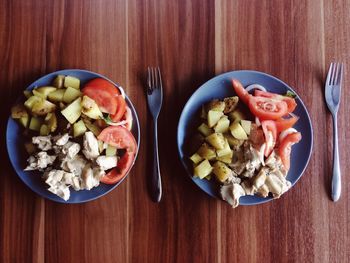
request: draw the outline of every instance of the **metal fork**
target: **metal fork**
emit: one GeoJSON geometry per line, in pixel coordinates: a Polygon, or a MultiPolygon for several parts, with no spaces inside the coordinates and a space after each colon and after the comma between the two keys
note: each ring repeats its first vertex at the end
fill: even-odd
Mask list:
{"type": "Polygon", "coordinates": [[[344,73],[343,72],[344,68],[343,63],[331,63],[328,73],[325,86],[325,98],[328,108],[332,115],[333,121],[333,166],[332,189],[331,195],[334,202],[335,202],[339,199],[341,192],[341,174],[339,160],[338,140],[337,119],[337,113],[339,108],[341,93],[341,89],[343,77],[344,73]]]}
{"type": "Polygon", "coordinates": [[[159,67],[154,68],[152,67],[148,67],[147,74],[147,97],[148,107],[153,119],[154,138],[153,143],[153,162],[152,167],[151,190],[151,197],[154,202],[158,202],[161,200],[162,192],[162,188],[160,171],[159,162],[158,148],[157,127],[157,122],[159,114],[161,109],[163,96],[162,82],[161,75],[159,67]]]}

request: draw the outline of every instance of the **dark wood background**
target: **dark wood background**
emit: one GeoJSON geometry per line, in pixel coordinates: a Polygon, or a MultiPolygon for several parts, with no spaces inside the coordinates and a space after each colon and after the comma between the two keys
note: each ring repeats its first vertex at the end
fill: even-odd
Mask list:
{"type": "Polygon", "coordinates": [[[350,1],[304,0],[242,0],[238,1],[224,0],[171,0],[78,0],[74,1],[50,0],[0,0],[0,81],[2,145],[1,149],[0,198],[0,261],[5,262],[250,262],[350,262],[350,187],[348,174],[350,154],[349,87],[350,1]],[[233,209],[223,202],[210,198],[190,181],[179,162],[176,146],[176,127],[183,105],[200,84],[220,73],[239,69],[252,69],[270,73],[290,84],[301,95],[311,115],[314,129],[314,146],[312,158],[303,177],[288,193],[278,200],[263,205],[233,209]],[[80,205],[64,205],[45,200],[33,193],[17,177],[8,160],[4,138],[6,122],[11,104],[27,85],[42,75],[56,70],[70,68],[88,69],[105,75],[125,87],[139,114],[143,139],[135,168],[121,186],[101,199],[80,205]],[[147,192],[147,156],[153,151],[147,140],[149,119],[144,94],[144,74],[148,65],[159,65],[162,69],[165,90],[163,108],[160,118],[160,153],[164,195],[161,204],[152,203],[147,192]],[[332,133],[331,118],[324,103],[323,84],[328,67],[333,60],[346,62],[346,75],[339,118],[341,164],[343,175],[343,189],[340,202],[331,203],[329,195],[332,153],[332,133]]]}

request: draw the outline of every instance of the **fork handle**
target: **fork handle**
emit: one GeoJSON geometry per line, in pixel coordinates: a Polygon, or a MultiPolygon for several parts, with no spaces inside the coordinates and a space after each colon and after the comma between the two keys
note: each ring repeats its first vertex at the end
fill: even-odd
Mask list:
{"type": "Polygon", "coordinates": [[[158,145],[157,124],[157,120],[154,120],[153,123],[154,132],[153,130],[154,137],[153,140],[153,161],[152,168],[151,189],[151,195],[152,201],[156,202],[160,202],[162,194],[162,188],[160,171],[159,162],[158,145]]]}
{"type": "Polygon", "coordinates": [[[338,139],[337,118],[336,114],[334,115],[333,116],[333,132],[334,130],[333,139],[333,166],[332,187],[332,199],[335,203],[340,198],[341,190],[341,174],[339,160],[338,139]]]}

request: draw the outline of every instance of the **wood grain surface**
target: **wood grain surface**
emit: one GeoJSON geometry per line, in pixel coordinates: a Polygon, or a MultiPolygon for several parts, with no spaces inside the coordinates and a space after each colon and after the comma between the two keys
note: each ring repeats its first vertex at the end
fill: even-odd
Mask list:
{"type": "Polygon", "coordinates": [[[0,262],[249,262],[350,262],[350,187],[348,175],[350,154],[349,90],[350,76],[350,1],[303,0],[238,0],[175,0],[171,1],[151,0],[45,0],[0,0],[0,84],[2,145],[1,150],[0,195],[0,262]],[[190,181],[178,159],[176,143],[176,128],[180,113],[189,96],[203,83],[217,74],[237,69],[253,69],[272,74],[288,83],[300,94],[310,113],[314,129],[314,144],[312,158],[304,175],[292,189],[278,200],[257,206],[244,206],[233,209],[223,202],[210,198],[190,181]],[[105,75],[124,86],[139,114],[142,138],[138,160],[130,175],[116,190],[95,201],[77,205],[64,205],[45,200],[30,191],[17,177],[8,160],[4,137],[10,106],[26,86],[42,75],[56,70],[70,68],[88,69],[105,75]],[[164,195],[160,204],[151,203],[146,185],[150,177],[149,156],[153,151],[149,141],[150,131],[144,89],[146,67],[159,64],[163,74],[164,100],[159,124],[160,156],[164,195]],[[332,162],[332,122],[323,99],[324,83],[329,64],[333,61],[343,61],[347,66],[339,118],[339,138],[343,179],[341,200],[336,203],[330,202],[330,189],[332,162]]]}

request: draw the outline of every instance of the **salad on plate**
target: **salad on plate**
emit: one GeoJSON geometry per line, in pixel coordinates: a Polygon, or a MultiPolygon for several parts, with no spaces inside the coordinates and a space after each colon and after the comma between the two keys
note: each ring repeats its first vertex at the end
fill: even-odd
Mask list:
{"type": "Polygon", "coordinates": [[[133,120],[132,113],[125,100],[125,93],[106,79],[96,78],[91,80],[81,87],[80,79],[70,75],[57,75],[49,86],[35,87],[32,91],[24,90],[25,101],[17,104],[11,108],[11,117],[19,122],[24,129],[25,142],[24,146],[28,154],[27,165],[23,170],[28,171],[36,170],[40,171],[49,191],[67,201],[70,197],[70,191],[73,187],[74,191],[90,190],[101,183],[108,184],[116,184],[128,173],[134,162],[137,151],[137,143],[131,131],[133,120]]]}
{"type": "Polygon", "coordinates": [[[220,183],[220,194],[223,200],[227,201],[232,207],[238,207],[240,197],[247,195],[258,195],[262,197],[269,197],[278,198],[290,188],[291,184],[287,177],[290,166],[290,158],[292,146],[300,141],[302,136],[293,126],[300,118],[293,113],[297,105],[294,94],[290,91],[283,95],[269,92],[263,86],[256,84],[251,85],[245,88],[237,79],[232,79],[232,85],[237,96],[215,99],[202,106],[200,116],[202,122],[197,129],[197,133],[192,139],[192,152],[190,158],[193,164],[193,176],[200,179],[215,180],[220,183]]]}

